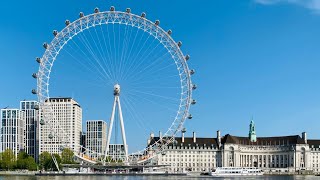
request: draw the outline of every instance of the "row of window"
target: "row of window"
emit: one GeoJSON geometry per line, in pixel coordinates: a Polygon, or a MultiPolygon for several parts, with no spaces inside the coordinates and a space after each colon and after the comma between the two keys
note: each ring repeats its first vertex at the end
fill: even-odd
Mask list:
{"type": "Polygon", "coordinates": [[[191,154],[187,155],[186,154],[184,155],[172,155],[168,154],[170,155],[164,155],[164,157],[196,157],[203,158],[201,157],[206,158],[212,158],[210,157],[214,158],[217,156],[215,155],[189,155],[191,154]]]}
{"type": "MultiPolygon", "coordinates": [[[[179,161],[184,161],[188,162],[186,161],[203,162],[208,161],[209,162],[212,160],[210,159],[200,159],[202,160],[196,159],[176,159],[172,158],[174,159],[169,158],[169,159],[166,158],[162,160],[165,162],[172,162],[170,161],[175,162],[176,160],[179,161]]],[[[216,159],[212,159],[213,163],[215,160],[216,159]]]]}

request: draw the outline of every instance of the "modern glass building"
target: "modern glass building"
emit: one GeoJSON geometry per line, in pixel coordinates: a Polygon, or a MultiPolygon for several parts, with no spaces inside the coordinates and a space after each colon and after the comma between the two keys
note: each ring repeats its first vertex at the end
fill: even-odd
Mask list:
{"type": "Polygon", "coordinates": [[[35,109],[35,106],[39,104],[38,103],[37,101],[21,101],[20,104],[20,109],[23,113],[24,111],[25,119],[25,152],[31,156],[37,161],[38,160],[39,150],[39,119],[39,114],[38,110],[35,109]]]}
{"type": "Polygon", "coordinates": [[[86,148],[97,153],[93,154],[90,154],[91,158],[101,158],[101,155],[103,155],[106,148],[107,136],[107,124],[105,121],[101,120],[88,120],[86,123],[87,128],[86,139],[86,148]]]}
{"type": "Polygon", "coordinates": [[[25,133],[25,117],[24,112],[23,112],[18,109],[1,109],[1,132],[0,136],[1,142],[1,147],[0,152],[2,152],[6,150],[7,149],[12,149],[16,157],[19,152],[25,149],[24,137],[25,133]]]}
{"type": "Polygon", "coordinates": [[[121,161],[122,162],[126,160],[125,149],[123,144],[110,144],[109,147],[109,154],[108,154],[111,159],[116,161],[119,162],[121,161]]]}

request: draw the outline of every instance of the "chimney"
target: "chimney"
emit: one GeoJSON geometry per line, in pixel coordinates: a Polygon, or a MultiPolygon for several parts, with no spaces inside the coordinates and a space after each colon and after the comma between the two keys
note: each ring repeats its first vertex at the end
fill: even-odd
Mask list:
{"type": "Polygon", "coordinates": [[[193,132],[193,143],[196,143],[196,134],[197,133],[193,132]]]}
{"type": "Polygon", "coordinates": [[[186,128],[184,128],[181,130],[182,134],[182,138],[181,142],[184,143],[184,137],[186,130],[186,128]]]}
{"type": "Polygon", "coordinates": [[[307,144],[307,136],[306,132],[302,132],[302,139],[303,139],[305,144],[307,144]]]}
{"type": "Polygon", "coordinates": [[[184,136],[185,132],[182,132],[182,143],[184,143],[184,136]]]}
{"type": "Polygon", "coordinates": [[[147,141],[148,147],[150,145],[151,141],[154,137],[154,134],[152,133],[150,133],[150,136],[148,140],[147,141]]]}
{"type": "Polygon", "coordinates": [[[221,146],[221,137],[220,130],[218,130],[217,133],[217,140],[218,148],[222,147],[221,146]]]}
{"type": "Polygon", "coordinates": [[[159,133],[159,138],[162,139],[162,134],[160,130],[159,133]]]}

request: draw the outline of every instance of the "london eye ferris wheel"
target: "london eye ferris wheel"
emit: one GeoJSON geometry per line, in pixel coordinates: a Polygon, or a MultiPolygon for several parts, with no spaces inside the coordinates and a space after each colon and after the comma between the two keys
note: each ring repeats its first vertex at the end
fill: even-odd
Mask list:
{"type": "MultiPolygon", "coordinates": [[[[196,72],[188,67],[189,55],[184,55],[181,49],[182,43],[175,41],[172,37],[172,31],[161,29],[159,20],[152,22],[146,18],[146,12],[139,15],[133,14],[128,7],[125,12],[118,11],[112,6],[109,11],[101,11],[95,7],[94,13],[87,15],[80,13],[79,18],[72,22],[66,19],[64,28],[60,31],[53,30],[54,39],[49,43],[44,43],[45,52],[42,57],[36,59],[39,64],[39,71],[32,75],[37,81],[37,89],[33,89],[32,93],[38,95],[39,107],[42,114],[41,126],[47,126],[51,131],[50,135],[59,139],[64,148],[69,147],[70,137],[56,133],[63,132],[63,128],[54,126],[55,115],[51,104],[46,102],[51,97],[63,94],[75,96],[82,104],[84,115],[87,119],[94,118],[104,119],[108,123],[107,150],[101,155],[107,160],[109,144],[117,143],[118,134],[122,135],[122,142],[125,146],[126,156],[124,160],[130,164],[142,162],[153,157],[157,154],[163,152],[168,144],[173,142],[176,134],[182,130],[185,120],[193,118],[188,109],[197,102],[192,97],[192,91],[196,89],[196,85],[192,83],[191,76],[196,72]],[[150,146],[145,146],[146,136],[150,131],[162,130],[163,135],[150,146]],[[121,128],[121,133],[117,128],[121,128]]],[[[96,153],[91,149],[86,149],[86,153],[96,153]]],[[[93,163],[99,160],[86,160],[93,163]]],[[[74,152],[76,156],[81,156],[78,152],[74,152]]]]}

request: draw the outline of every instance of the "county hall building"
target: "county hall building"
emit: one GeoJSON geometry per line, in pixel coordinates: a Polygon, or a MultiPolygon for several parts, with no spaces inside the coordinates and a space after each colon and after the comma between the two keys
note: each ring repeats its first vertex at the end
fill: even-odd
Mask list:
{"type": "MultiPolygon", "coordinates": [[[[312,171],[316,173],[320,171],[319,152],[320,140],[307,139],[307,135],[304,131],[301,136],[297,135],[287,136],[265,137],[257,137],[253,121],[251,121],[249,131],[248,137],[241,137],[228,134],[221,136],[219,131],[217,131],[217,138],[197,138],[194,132],[192,137],[184,137],[184,131],[182,132],[182,136],[175,138],[174,143],[169,144],[164,153],[157,155],[156,162],[159,165],[169,165],[169,171],[174,172],[184,172],[188,171],[197,172],[209,171],[214,169],[217,167],[257,167],[263,169],[264,171],[283,172],[312,171]]],[[[159,140],[159,137],[154,137],[154,134],[151,134],[147,144],[150,145],[159,140]]]]}

